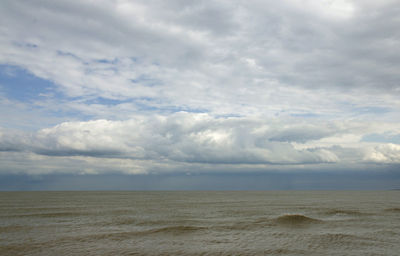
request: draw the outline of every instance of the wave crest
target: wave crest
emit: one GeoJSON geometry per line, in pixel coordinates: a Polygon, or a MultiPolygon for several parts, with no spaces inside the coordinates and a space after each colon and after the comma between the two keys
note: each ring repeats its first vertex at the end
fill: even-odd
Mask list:
{"type": "Polygon", "coordinates": [[[360,216],[367,215],[369,214],[365,213],[355,210],[336,209],[330,209],[325,212],[325,214],[330,215],[343,215],[356,216],[360,216]]]}
{"type": "Polygon", "coordinates": [[[299,214],[286,214],[275,219],[275,222],[279,224],[285,225],[289,225],[293,226],[310,224],[323,222],[320,220],[312,218],[299,214]]]}

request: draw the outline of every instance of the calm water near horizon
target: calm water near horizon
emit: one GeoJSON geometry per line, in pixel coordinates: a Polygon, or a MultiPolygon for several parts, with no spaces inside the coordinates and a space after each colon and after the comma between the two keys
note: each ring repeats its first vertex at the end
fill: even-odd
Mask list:
{"type": "Polygon", "coordinates": [[[400,191],[257,191],[251,192],[233,191],[177,191],[173,192],[151,191],[146,192],[128,191],[115,192],[99,191],[95,192],[0,192],[0,255],[184,255],[394,255],[400,255],[400,191]]]}

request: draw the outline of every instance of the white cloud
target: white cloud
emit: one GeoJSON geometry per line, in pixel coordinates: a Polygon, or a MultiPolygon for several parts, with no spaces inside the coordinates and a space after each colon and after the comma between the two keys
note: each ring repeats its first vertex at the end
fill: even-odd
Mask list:
{"type": "MultiPolygon", "coordinates": [[[[330,122],[316,124],[283,123],[278,120],[264,120],[252,118],[216,118],[206,114],[196,114],[182,112],[167,116],[138,116],[134,119],[122,121],[97,120],[82,122],[68,122],[30,134],[22,133],[17,136],[12,136],[4,129],[0,137],[0,147],[5,153],[10,152],[15,156],[19,154],[32,156],[38,155],[40,163],[44,157],[51,162],[61,158],[63,163],[70,158],[77,172],[84,172],[85,169],[94,171],[98,167],[102,173],[106,167],[111,171],[127,172],[131,173],[180,171],[184,165],[189,169],[194,166],[200,170],[208,167],[201,166],[235,165],[243,167],[242,171],[257,168],[272,168],[272,166],[283,166],[278,168],[292,168],[297,165],[308,166],[326,164],[348,165],[365,162],[382,163],[400,163],[400,149],[398,145],[382,143],[371,143],[359,142],[350,144],[341,139],[333,140],[332,138],[351,137],[353,132],[361,130],[352,128],[352,123],[335,124],[330,122]],[[77,167],[77,161],[85,163],[81,167],[77,167]],[[331,138],[331,143],[326,142],[326,138],[331,138]],[[100,167],[100,163],[104,163],[104,167],[100,167]]],[[[67,170],[71,168],[57,167],[53,164],[54,171],[67,170]]],[[[363,125],[368,132],[370,124],[364,123],[356,126],[363,125]]]]}
{"type": "Polygon", "coordinates": [[[400,145],[396,144],[387,143],[387,144],[378,145],[378,146],[371,148],[366,149],[364,160],[368,162],[385,163],[400,163],[400,145]]]}

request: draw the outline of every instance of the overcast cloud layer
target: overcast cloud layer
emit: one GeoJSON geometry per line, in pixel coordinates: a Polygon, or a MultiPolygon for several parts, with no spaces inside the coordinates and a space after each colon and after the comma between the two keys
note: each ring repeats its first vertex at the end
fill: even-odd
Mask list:
{"type": "Polygon", "coordinates": [[[400,34],[400,1],[293,0],[289,1],[140,1],[107,0],[97,1],[5,1],[0,6],[0,173],[97,173],[120,172],[124,173],[259,172],[270,170],[356,170],[377,169],[400,165],[400,34]]]}

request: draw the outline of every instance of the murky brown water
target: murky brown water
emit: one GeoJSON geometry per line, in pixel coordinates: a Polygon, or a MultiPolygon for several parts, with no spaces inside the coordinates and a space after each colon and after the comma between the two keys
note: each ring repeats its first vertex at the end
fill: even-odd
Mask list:
{"type": "Polygon", "coordinates": [[[305,192],[294,191],[270,192],[264,192],[0,192],[0,255],[175,255],[400,255],[400,191],[340,192],[329,192],[325,191],[305,192]]]}

